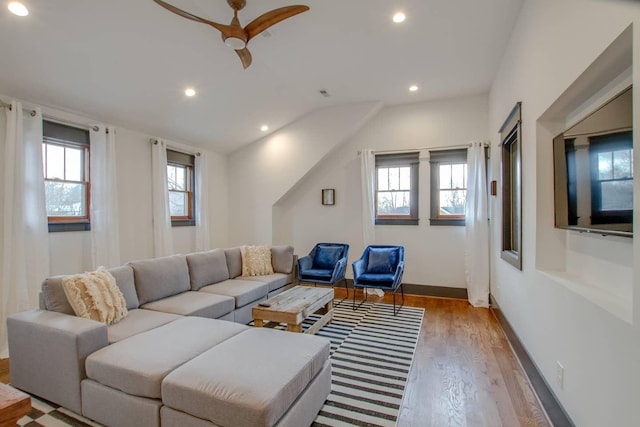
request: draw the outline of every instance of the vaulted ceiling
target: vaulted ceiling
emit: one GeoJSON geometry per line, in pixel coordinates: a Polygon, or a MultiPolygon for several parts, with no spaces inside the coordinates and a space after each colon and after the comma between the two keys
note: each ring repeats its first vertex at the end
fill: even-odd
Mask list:
{"type": "MultiPolygon", "coordinates": [[[[172,14],[151,0],[23,0],[31,13],[22,19],[8,12],[5,3],[0,11],[0,94],[66,110],[158,136],[203,146],[221,152],[231,152],[264,136],[259,127],[266,123],[273,131],[318,108],[367,101],[382,101],[387,105],[477,94],[488,92],[523,0],[247,0],[247,6],[238,14],[242,26],[268,10],[293,4],[306,4],[311,10],[277,24],[249,43],[254,63],[245,71],[234,51],[224,45],[216,29],[172,14]],[[404,24],[393,23],[392,14],[401,10],[408,16],[404,24]],[[192,85],[198,92],[194,98],[185,98],[184,89],[192,85]],[[416,93],[407,90],[412,83],[420,87],[416,93]],[[320,95],[319,90],[326,90],[330,96],[320,95]]],[[[209,20],[228,24],[233,13],[225,0],[167,0],[171,4],[209,20]]]]}

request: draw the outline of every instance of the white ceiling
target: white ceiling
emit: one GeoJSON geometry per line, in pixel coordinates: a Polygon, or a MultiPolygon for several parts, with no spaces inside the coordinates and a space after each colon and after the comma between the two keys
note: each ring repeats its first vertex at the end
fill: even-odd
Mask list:
{"type": "MultiPolygon", "coordinates": [[[[18,18],[7,11],[5,1],[0,12],[0,93],[83,115],[158,136],[203,146],[221,152],[231,152],[264,136],[259,127],[265,123],[274,131],[316,108],[365,101],[381,101],[390,105],[488,92],[523,0],[250,0],[239,16],[242,26],[270,9],[293,4],[307,4],[311,10],[270,27],[269,37],[258,36],[249,43],[254,63],[244,71],[236,54],[222,43],[219,32],[211,27],[176,16],[149,0],[22,0],[31,9],[28,18],[18,18]],[[408,19],[402,24],[394,24],[390,17],[396,10],[404,10],[408,19]],[[182,93],[187,86],[195,86],[198,96],[188,99],[182,93]],[[407,91],[410,83],[421,86],[417,93],[407,91]],[[323,88],[332,95],[326,98],[318,94],[323,88]]],[[[229,23],[233,14],[225,0],[166,0],[173,5],[216,22],[229,23]]]]}

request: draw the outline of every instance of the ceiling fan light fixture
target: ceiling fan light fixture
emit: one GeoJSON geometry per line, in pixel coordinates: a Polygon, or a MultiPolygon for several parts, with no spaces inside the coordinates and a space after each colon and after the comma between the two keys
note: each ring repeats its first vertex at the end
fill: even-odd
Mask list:
{"type": "Polygon", "coordinates": [[[245,48],[247,44],[243,39],[235,37],[229,37],[224,40],[225,44],[229,47],[235,50],[240,50],[245,48]]]}

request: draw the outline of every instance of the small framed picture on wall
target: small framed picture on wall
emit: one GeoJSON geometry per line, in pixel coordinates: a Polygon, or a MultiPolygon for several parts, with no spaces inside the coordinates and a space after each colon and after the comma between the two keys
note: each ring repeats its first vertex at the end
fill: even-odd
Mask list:
{"type": "Polygon", "coordinates": [[[335,189],[322,189],[322,204],[325,205],[335,205],[335,189]]]}

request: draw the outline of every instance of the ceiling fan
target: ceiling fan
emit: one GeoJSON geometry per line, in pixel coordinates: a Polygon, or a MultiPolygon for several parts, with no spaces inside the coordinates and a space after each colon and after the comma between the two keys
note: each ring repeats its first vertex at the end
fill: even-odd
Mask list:
{"type": "Polygon", "coordinates": [[[286,19],[309,10],[309,6],[299,5],[288,6],[272,10],[263,14],[249,23],[243,29],[238,19],[238,11],[244,8],[246,4],[246,0],[227,0],[227,2],[234,12],[234,17],[229,25],[220,24],[194,15],[178,8],[161,0],[152,0],[166,9],[185,18],[212,26],[221,32],[224,43],[228,46],[234,49],[240,58],[245,69],[251,65],[252,59],[251,55],[246,46],[250,40],[270,27],[286,19]]]}

